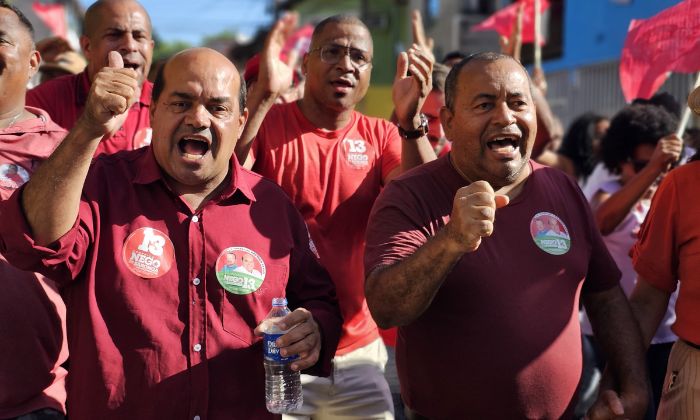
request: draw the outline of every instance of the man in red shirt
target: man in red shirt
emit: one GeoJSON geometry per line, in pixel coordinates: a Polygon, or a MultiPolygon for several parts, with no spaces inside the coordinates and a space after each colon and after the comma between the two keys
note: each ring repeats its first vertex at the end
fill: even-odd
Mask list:
{"type": "Polygon", "coordinates": [[[121,150],[133,150],[149,144],[152,136],[149,113],[151,101],[152,84],[147,78],[151,64],[154,43],[150,18],[144,8],[136,0],[99,0],[88,8],[85,15],[84,31],[80,39],[81,48],[88,62],[86,69],[79,74],[57,78],[42,84],[27,92],[27,104],[46,110],[54,121],[67,130],[72,129],[83,112],[91,86],[99,70],[107,65],[107,58],[110,51],[118,51],[124,60],[125,67],[133,69],[137,75],[140,92],[137,99],[129,110],[128,116],[121,126],[98,146],[95,153],[114,153],[121,150]]]}
{"type": "MultiPolygon", "coordinates": [[[[39,274],[14,268],[0,254],[0,279],[2,286],[0,297],[0,339],[3,344],[0,348],[0,418],[6,419],[29,415],[34,419],[63,419],[65,412],[66,391],[65,386],[66,371],[61,365],[67,360],[68,350],[65,334],[65,306],[53,282],[39,274]]],[[[0,103],[0,200],[5,200],[26,182],[42,161],[48,157],[65,135],[65,130],[53,123],[43,110],[25,106],[25,94],[28,81],[37,71],[40,59],[32,41],[33,27],[22,12],[4,1],[0,1],[0,59],[3,69],[0,73],[0,90],[3,94],[0,103]]],[[[3,224],[10,222],[3,218],[3,224]]]]}
{"type": "Polygon", "coordinates": [[[4,222],[0,228],[0,248],[14,264],[48,273],[62,285],[69,315],[69,346],[72,354],[68,396],[71,419],[128,418],[152,419],[187,418],[193,419],[274,418],[265,408],[264,374],[259,325],[269,311],[273,297],[286,296],[294,312],[282,319],[281,330],[292,329],[276,341],[283,356],[299,355],[290,368],[327,375],[342,323],[332,283],[311,250],[308,232],[302,218],[278,186],[244,169],[231,157],[239,134],[246,121],[245,88],[235,67],[227,58],[211,49],[184,50],[166,63],[155,82],[152,114],[154,141],[151,147],[97,158],[91,167],[92,156],[104,135],[115,132],[128,115],[128,109],[137,98],[139,82],[137,71],[125,67],[118,52],[110,52],[110,65],[96,74],[84,113],[66,139],[19,193],[2,205],[4,222]],[[224,270],[229,253],[251,256],[260,275],[253,278],[224,270]]]}
{"type": "Polygon", "coordinates": [[[384,189],[370,214],[365,261],[367,303],[380,327],[399,326],[396,356],[402,395],[410,418],[472,418],[477,419],[572,418],[582,366],[580,329],[578,319],[579,295],[583,299],[603,348],[607,352],[612,383],[606,383],[591,418],[642,418],[648,391],[640,333],[618,282],[620,273],[604,245],[586,201],[575,182],[560,171],[532,163],[530,156],[537,129],[534,104],[527,72],[513,57],[495,53],[481,53],[469,57],[453,67],[446,81],[446,106],[440,111],[447,138],[453,140],[453,150],[446,156],[401,175],[384,189]],[[561,233],[555,237],[537,234],[552,219],[561,233]]]}
{"type": "Polygon", "coordinates": [[[347,16],[333,16],[319,23],[313,33],[309,52],[304,56],[302,69],[306,76],[304,97],[297,102],[270,107],[276,97],[291,82],[291,71],[278,58],[288,21],[283,19],[273,28],[262,53],[257,83],[250,95],[251,120],[236,151],[239,159],[247,157],[253,135],[251,159],[245,165],[282,186],[304,217],[321,260],[335,283],[344,319],[343,331],[334,361],[332,378],[302,377],[304,388],[304,405],[296,414],[302,416],[353,416],[359,418],[392,418],[393,402],[383,372],[387,356],[376,325],[368,311],[364,295],[363,257],[365,229],[370,209],[381,188],[405,169],[436,158],[427,137],[427,120],[418,113],[431,88],[432,59],[430,54],[416,46],[400,54],[392,93],[399,127],[384,120],[363,115],[354,109],[367,93],[372,66],[373,44],[369,30],[358,18],[347,16]]]}

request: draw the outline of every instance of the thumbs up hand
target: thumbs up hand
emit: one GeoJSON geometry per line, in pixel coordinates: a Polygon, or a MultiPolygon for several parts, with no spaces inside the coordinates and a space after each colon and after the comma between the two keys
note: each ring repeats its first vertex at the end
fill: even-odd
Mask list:
{"type": "Polygon", "coordinates": [[[125,68],[121,55],[115,51],[110,51],[108,59],[108,65],[100,70],[95,76],[92,82],[86,105],[81,119],[83,124],[96,134],[111,136],[120,128],[126,119],[130,106],[140,97],[140,90],[137,73],[133,69],[125,68]]]}

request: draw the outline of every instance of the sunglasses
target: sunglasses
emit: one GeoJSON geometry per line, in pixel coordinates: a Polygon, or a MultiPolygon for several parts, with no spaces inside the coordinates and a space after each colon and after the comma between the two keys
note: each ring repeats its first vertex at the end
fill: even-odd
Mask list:
{"type": "Polygon", "coordinates": [[[349,56],[351,62],[354,67],[359,70],[363,69],[371,63],[372,59],[367,52],[359,49],[350,47],[333,44],[331,44],[309,50],[309,54],[318,51],[322,62],[329,64],[337,64],[345,55],[349,56]]]}
{"type": "Polygon", "coordinates": [[[629,160],[632,165],[635,172],[639,172],[645,168],[649,162],[649,160],[629,160]]]}

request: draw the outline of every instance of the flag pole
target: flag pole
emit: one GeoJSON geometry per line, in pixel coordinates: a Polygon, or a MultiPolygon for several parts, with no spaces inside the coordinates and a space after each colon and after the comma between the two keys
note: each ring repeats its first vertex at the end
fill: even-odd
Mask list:
{"type": "MultiPolygon", "coordinates": [[[[686,99],[684,109],[676,135],[682,140],[684,134],[687,127],[688,121],[689,123],[691,108],[687,105],[687,101],[686,99]]],[[[700,72],[697,73],[695,82],[691,92],[700,86],[700,72]]]]}
{"type": "Polygon", "coordinates": [[[540,8],[541,0],[534,0],[534,67],[541,70],[541,29],[540,8]]]}

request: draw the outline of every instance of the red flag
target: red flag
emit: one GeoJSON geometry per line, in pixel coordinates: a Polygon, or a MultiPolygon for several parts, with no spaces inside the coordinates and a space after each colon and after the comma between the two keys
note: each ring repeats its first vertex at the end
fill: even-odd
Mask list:
{"type": "Polygon", "coordinates": [[[281,53],[287,55],[293,50],[297,52],[299,56],[303,56],[309,49],[314,28],[312,25],[307,24],[296,30],[286,41],[281,53]]]}
{"type": "Polygon", "coordinates": [[[625,99],[629,102],[636,98],[650,98],[661,86],[668,77],[668,72],[692,73],[700,70],[700,0],[685,0],[648,19],[631,21],[622,52],[620,66],[620,80],[625,99]]]}
{"type": "MultiPolygon", "coordinates": [[[[493,30],[504,36],[509,37],[516,23],[518,9],[520,4],[524,4],[523,16],[522,43],[534,43],[534,0],[520,0],[510,5],[501,9],[489,17],[478,25],[472,27],[471,31],[493,30]]],[[[540,0],[540,16],[550,7],[549,0],[540,0]]],[[[542,45],[546,42],[543,35],[540,41],[542,45]]]]}
{"type": "Polygon", "coordinates": [[[51,31],[54,35],[59,36],[65,39],[67,36],[67,24],[64,6],[61,4],[43,4],[38,2],[34,2],[31,7],[35,13],[40,19],[51,31]]]}

